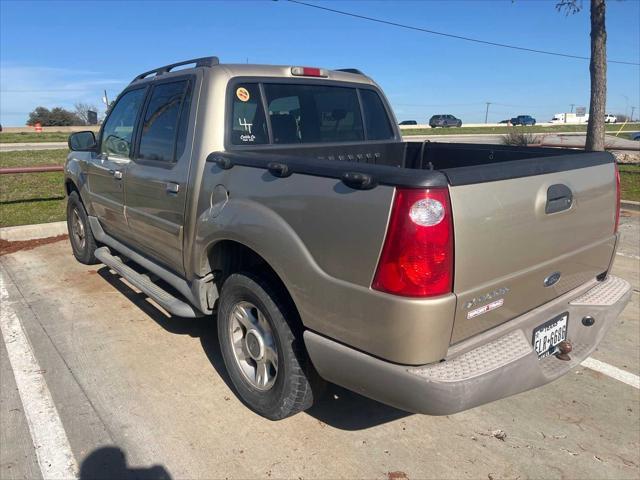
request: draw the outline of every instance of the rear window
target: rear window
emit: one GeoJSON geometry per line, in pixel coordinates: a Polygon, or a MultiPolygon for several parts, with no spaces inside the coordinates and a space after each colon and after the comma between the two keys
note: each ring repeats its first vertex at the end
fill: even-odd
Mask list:
{"type": "Polygon", "coordinates": [[[369,140],[382,140],[392,138],[393,134],[386,111],[378,94],[371,90],[361,90],[361,96],[364,114],[366,121],[366,128],[369,140]]]}
{"type": "Polygon", "coordinates": [[[264,144],[268,143],[268,133],[260,94],[259,85],[256,83],[248,83],[244,84],[237,84],[233,91],[231,123],[230,127],[232,144],[237,145],[245,145],[264,144]]]}
{"type": "MultiPolygon", "coordinates": [[[[264,91],[272,140],[274,144],[331,143],[364,141],[366,137],[371,140],[393,139],[394,134],[384,105],[376,91],[337,86],[319,85],[264,83],[264,91]]],[[[251,123],[252,135],[256,135],[256,125],[264,122],[258,84],[240,84],[233,87],[233,111],[231,117],[231,144],[238,145],[269,143],[269,137],[266,124],[262,136],[247,140],[247,132],[241,130],[243,123],[251,123]],[[237,94],[240,88],[245,88],[251,98],[247,100],[239,99],[237,94]],[[253,115],[246,109],[254,99],[253,115]]]]}

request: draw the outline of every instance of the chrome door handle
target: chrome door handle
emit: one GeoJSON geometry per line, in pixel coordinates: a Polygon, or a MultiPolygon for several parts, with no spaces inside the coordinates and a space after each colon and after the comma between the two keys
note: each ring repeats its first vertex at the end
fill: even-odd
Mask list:
{"type": "Polygon", "coordinates": [[[166,185],[166,192],[169,194],[177,194],[179,191],[179,184],[178,184],[171,182],[167,182],[166,185]]]}
{"type": "Polygon", "coordinates": [[[109,171],[114,178],[119,180],[123,178],[123,175],[121,171],[117,170],[111,170],[109,171]]]}

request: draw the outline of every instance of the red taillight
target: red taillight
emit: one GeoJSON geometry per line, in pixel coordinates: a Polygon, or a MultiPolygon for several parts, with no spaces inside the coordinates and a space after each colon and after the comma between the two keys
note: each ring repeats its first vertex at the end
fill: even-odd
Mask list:
{"type": "Polygon", "coordinates": [[[620,214],[621,200],[620,176],[619,168],[616,162],[615,166],[616,184],[616,199],[615,222],[614,233],[618,232],[620,214]]]}
{"type": "Polygon", "coordinates": [[[291,70],[292,75],[299,76],[322,77],[326,77],[328,76],[326,71],[322,69],[313,67],[292,67],[291,70]]]}
{"type": "Polygon", "coordinates": [[[398,295],[416,297],[424,297],[441,295],[452,291],[453,279],[453,232],[451,210],[447,188],[435,188],[424,190],[397,189],[393,207],[381,256],[372,286],[374,289],[398,295]]]}

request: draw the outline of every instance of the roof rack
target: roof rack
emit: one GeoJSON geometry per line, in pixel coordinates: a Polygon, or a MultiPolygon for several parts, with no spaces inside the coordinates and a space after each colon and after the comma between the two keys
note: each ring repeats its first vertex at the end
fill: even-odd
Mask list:
{"type": "Polygon", "coordinates": [[[215,56],[211,56],[209,57],[204,57],[193,59],[183,61],[167,65],[145,72],[135,77],[132,83],[136,81],[141,80],[152,74],[159,76],[169,72],[173,69],[179,66],[191,64],[195,64],[195,67],[211,67],[215,66],[219,64],[219,58],[215,56]]]}
{"type": "Polygon", "coordinates": [[[365,74],[361,71],[357,69],[353,68],[345,68],[343,69],[338,69],[334,70],[337,71],[355,74],[362,75],[364,75],[365,74]]]}

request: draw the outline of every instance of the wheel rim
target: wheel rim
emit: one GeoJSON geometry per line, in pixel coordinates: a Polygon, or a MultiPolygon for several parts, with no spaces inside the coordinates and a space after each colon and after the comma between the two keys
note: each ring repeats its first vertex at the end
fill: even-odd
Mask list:
{"type": "Polygon", "coordinates": [[[264,314],[253,304],[249,302],[243,301],[236,304],[231,310],[229,321],[229,333],[233,354],[236,362],[246,380],[256,389],[266,391],[273,387],[278,373],[278,352],[272,329],[264,314]]]}
{"type": "Polygon", "coordinates": [[[72,233],[74,241],[79,249],[84,249],[86,239],[84,226],[77,208],[74,208],[72,214],[72,233]]]}

